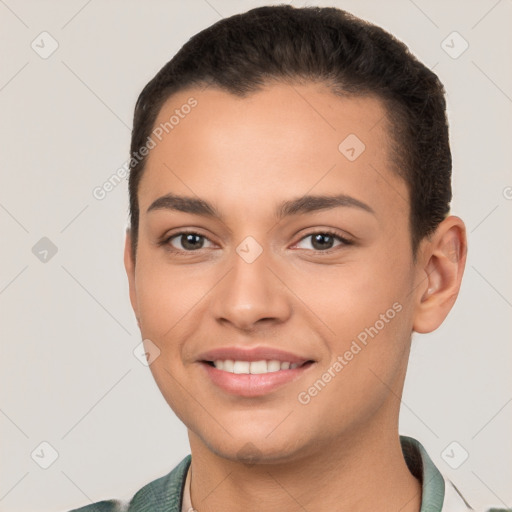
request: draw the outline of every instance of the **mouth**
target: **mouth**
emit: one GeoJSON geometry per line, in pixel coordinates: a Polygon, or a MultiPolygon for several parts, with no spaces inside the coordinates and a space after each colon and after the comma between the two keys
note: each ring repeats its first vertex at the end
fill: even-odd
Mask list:
{"type": "Polygon", "coordinates": [[[228,394],[244,397],[256,397],[266,395],[300,378],[316,364],[316,360],[271,346],[255,346],[251,347],[235,345],[213,349],[199,355],[197,361],[205,377],[217,388],[228,394]]]}

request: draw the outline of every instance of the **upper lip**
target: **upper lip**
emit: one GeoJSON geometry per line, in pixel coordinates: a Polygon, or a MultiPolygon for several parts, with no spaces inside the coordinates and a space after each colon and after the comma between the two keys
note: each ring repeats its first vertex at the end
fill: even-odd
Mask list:
{"type": "Polygon", "coordinates": [[[199,356],[199,360],[204,361],[227,360],[251,361],[270,360],[277,360],[281,362],[286,362],[302,364],[313,359],[303,357],[272,347],[267,347],[263,346],[250,348],[233,346],[231,347],[223,347],[211,350],[203,353],[199,356]]]}

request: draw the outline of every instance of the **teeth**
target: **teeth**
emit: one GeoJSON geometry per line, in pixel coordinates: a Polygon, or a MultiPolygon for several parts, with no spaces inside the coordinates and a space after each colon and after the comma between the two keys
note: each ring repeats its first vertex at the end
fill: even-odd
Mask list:
{"type": "Polygon", "coordinates": [[[262,374],[274,372],[282,370],[295,369],[300,365],[296,363],[284,362],[276,360],[245,361],[221,360],[214,361],[214,365],[217,369],[237,374],[262,374]]]}
{"type": "Polygon", "coordinates": [[[268,372],[272,372],[279,371],[281,366],[281,362],[276,360],[270,360],[267,364],[267,370],[268,372]]]}
{"type": "Polygon", "coordinates": [[[253,374],[262,374],[267,373],[268,369],[266,360],[262,360],[260,361],[254,361],[250,363],[250,373],[253,374]]]}
{"type": "Polygon", "coordinates": [[[216,361],[216,363],[218,362],[223,363],[223,370],[229,372],[233,372],[234,362],[233,360],[227,360],[223,361],[216,361]]]}
{"type": "Polygon", "coordinates": [[[250,372],[250,363],[246,361],[235,361],[234,364],[233,369],[233,373],[238,374],[249,374],[250,372]]]}

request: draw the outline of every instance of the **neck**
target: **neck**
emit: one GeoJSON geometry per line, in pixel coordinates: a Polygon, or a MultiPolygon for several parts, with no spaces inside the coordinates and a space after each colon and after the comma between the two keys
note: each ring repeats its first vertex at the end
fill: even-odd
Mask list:
{"type": "Polygon", "coordinates": [[[373,433],[350,435],[350,442],[345,439],[330,440],[327,446],[317,447],[311,455],[304,456],[298,455],[293,460],[282,463],[258,463],[250,465],[231,460],[214,453],[190,430],[189,435],[192,456],[191,469],[191,494],[192,506],[199,512],[222,512],[273,510],[284,512],[294,512],[298,510],[319,511],[348,510],[355,512],[372,510],[400,512],[419,512],[421,505],[421,484],[409,471],[405,462],[396,428],[388,429],[377,428],[373,433]]]}

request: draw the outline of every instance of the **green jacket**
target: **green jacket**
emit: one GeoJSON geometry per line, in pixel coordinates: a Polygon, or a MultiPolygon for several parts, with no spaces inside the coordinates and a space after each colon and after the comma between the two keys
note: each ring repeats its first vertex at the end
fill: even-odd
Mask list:
{"type": "MultiPolygon", "coordinates": [[[[118,500],[110,500],[93,503],[69,512],[181,512],[185,479],[191,460],[191,455],[187,455],[170,473],[147,484],[138,491],[129,502],[122,502],[118,500]]],[[[455,486],[443,477],[430,458],[422,445],[413,438],[401,436],[401,444],[405,459],[412,474],[422,482],[422,499],[420,512],[466,512],[472,510],[455,486]]],[[[512,512],[512,509],[501,509],[491,508],[486,512],[512,512]]]]}

